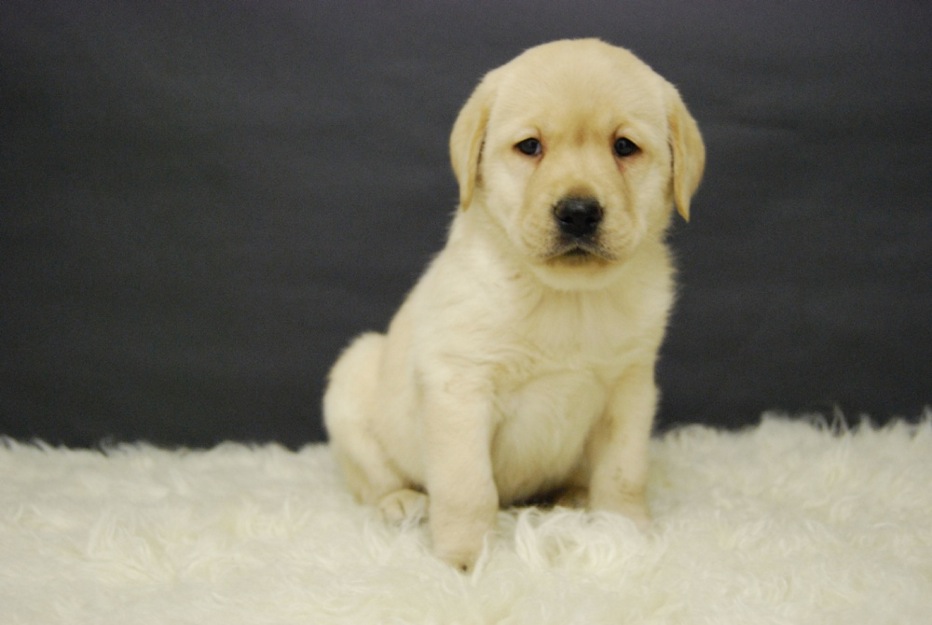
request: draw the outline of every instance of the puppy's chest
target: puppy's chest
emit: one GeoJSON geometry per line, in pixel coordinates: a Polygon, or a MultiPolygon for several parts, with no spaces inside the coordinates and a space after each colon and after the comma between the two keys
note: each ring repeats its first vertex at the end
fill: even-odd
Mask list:
{"type": "Polygon", "coordinates": [[[617,380],[637,357],[639,341],[625,324],[625,317],[614,308],[604,307],[593,310],[571,305],[571,301],[562,306],[537,306],[521,323],[515,324],[509,336],[502,338],[507,348],[499,352],[494,384],[497,422],[511,432],[526,432],[540,428],[549,433],[550,440],[567,440],[567,436],[557,432],[571,432],[579,436],[588,429],[588,425],[603,412],[609,395],[617,380]]]}
{"type": "Polygon", "coordinates": [[[504,351],[500,366],[503,377],[520,386],[526,381],[543,376],[565,374],[572,378],[582,373],[593,376],[608,384],[624,370],[642,349],[645,342],[643,323],[626,311],[624,307],[605,297],[587,299],[572,294],[540,303],[522,315],[503,342],[510,347],[504,351]]]}
{"type": "Polygon", "coordinates": [[[497,484],[502,500],[522,498],[561,482],[576,463],[589,432],[598,418],[605,413],[609,398],[617,379],[631,363],[637,341],[625,327],[625,318],[609,307],[589,310],[571,306],[537,308],[514,328],[509,338],[503,340],[510,348],[502,352],[495,378],[495,437],[492,452],[497,484]]]}

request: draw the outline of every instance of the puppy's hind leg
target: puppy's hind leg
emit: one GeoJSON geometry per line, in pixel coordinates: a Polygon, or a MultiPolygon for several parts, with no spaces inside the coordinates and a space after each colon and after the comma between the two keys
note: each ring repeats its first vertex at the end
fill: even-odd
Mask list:
{"type": "Polygon", "coordinates": [[[379,440],[373,435],[370,420],[376,415],[379,408],[376,402],[379,383],[381,358],[385,339],[384,334],[368,333],[356,339],[343,353],[332,368],[323,401],[324,421],[329,435],[331,447],[341,467],[348,486],[359,501],[376,506],[387,496],[406,489],[406,482],[393,465],[379,440]]]}

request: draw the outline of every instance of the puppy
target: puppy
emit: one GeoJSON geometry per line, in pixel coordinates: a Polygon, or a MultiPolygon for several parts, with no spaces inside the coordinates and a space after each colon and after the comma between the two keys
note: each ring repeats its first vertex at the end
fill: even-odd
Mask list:
{"type": "Polygon", "coordinates": [[[558,41],[535,47],[486,75],[463,107],[451,132],[450,153],[459,188],[459,205],[446,244],[403,303],[385,334],[365,333],[349,346],[333,367],[322,404],[331,444],[351,490],[361,501],[378,506],[389,519],[427,513],[434,552],[459,569],[472,567],[501,506],[563,492],[562,501],[620,513],[644,526],[650,521],[645,499],[649,439],[658,396],[653,373],[674,293],[673,268],[663,239],[674,206],[685,219],[704,167],[705,149],[697,126],[674,87],[626,50],[590,39],[558,41]]]}

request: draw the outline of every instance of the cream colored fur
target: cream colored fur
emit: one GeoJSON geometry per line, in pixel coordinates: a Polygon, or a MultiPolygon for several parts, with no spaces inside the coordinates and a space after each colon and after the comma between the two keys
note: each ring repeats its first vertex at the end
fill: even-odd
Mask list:
{"type": "Polygon", "coordinates": [[[562,491],[564,503],[587,503],[590,508],[619,512],[644,525],[650,520],[644,496],[648,465],[647,450],[657,399],[653,370],[674,294],[673,270],[663,238],[674,205],[685,218],[704,166],[704,149],[699,131],[674,88],[628,51],[594,40],[565,40],[539,46],[487,74],[463,108],[453,128],[449,150],[460,188],[460,205],[445,246],[401,306],[386,333],[359,336],[334,365],[324,400],[325,423],[350,488],[361,501],[380,506],[386,517],[399,519],[427,512],[435,553],[457,567],[471,568],[494,524],[499,506],[562,491]],[[603,211],[595,235],[582,243],[568,242],[558,229],[554,206],[571,196],[596,200],[603,211]],[[613,147],[622,136],[638,146],[636,153],[618,156],[613,147]],[[529,138],[539,142],[539,154],[526,154],[516,146],[529,138]]]}

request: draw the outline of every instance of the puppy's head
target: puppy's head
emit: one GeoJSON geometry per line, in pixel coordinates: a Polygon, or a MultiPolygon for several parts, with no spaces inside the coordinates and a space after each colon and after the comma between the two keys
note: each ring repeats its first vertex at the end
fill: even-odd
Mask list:
{"type": "Polygon", "coordinates": [[[533,48],[485,76],[462,110],[453,127],[450,144],[452,164],[460,186],[460,207],[486,212],[513,248],[541,278],[565,286],[600,282],[631,257],[646,238],[662,236],[673,205],[688,220],[690,199],[698,186],[704,165],[705,151],[699,131],[675,88],[626,50],[592,39],[558,41],[533,48]]]}

